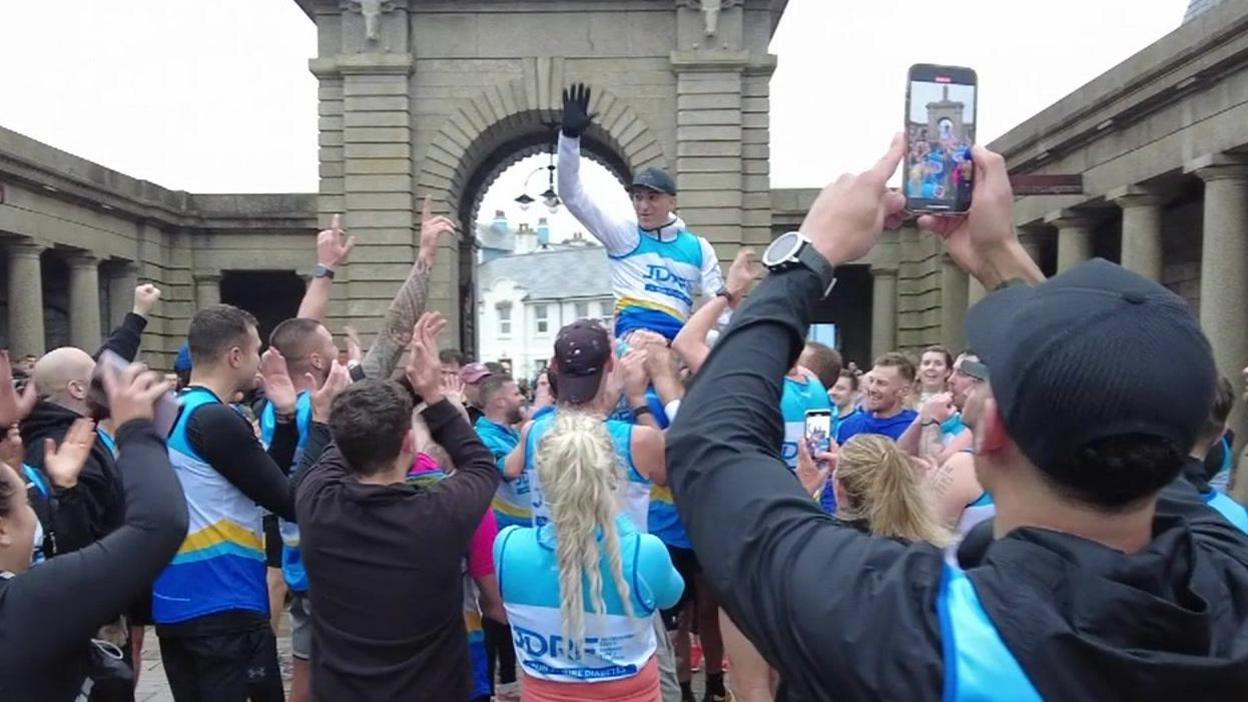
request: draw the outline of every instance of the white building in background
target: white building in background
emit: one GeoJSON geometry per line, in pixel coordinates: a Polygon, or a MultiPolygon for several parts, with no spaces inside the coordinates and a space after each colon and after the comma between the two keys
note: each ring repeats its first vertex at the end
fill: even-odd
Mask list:
{"type": "Polygon", "coordinates": [[[545,220],[540,220],[536,230],[524,225],[512,230],[500,214],[492,224],[477,228],[482,254],[477,273],[478,295],[477,323],[479,346],[477,357],[483,361],[497,361],[511,368],[516,378],[532,380],[540,370],[547,366],[552,355],[555,336],[561,327],[579,319],[598,319],[610,329],[614,307],[606,250],[578,233],[564,243],[550,244],[545,220]]]}

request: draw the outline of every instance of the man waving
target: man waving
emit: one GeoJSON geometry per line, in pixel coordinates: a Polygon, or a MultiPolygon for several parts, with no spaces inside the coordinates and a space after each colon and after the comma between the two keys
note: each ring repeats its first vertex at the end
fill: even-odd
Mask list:
{"type": "Polygon", "coordinates": [[[612,290],[615,297],[615,336],[622,338],[637,329],[650,329],[673,339],[691,312],[695,295],[728,295],[715,251],[707,240],[688,231],[684,222],[675,214],[677,189],[673,177],[659,168],[647,168],[637,173],[628,189],[638,221],[615,219],[590,198],[580,183],[580,138],[594,116],[589,113],[590,90],[581,83],[563,91],[563,116],[558,148],[558,193],[570,211],[606,249],[610,260],[612,290]]]}

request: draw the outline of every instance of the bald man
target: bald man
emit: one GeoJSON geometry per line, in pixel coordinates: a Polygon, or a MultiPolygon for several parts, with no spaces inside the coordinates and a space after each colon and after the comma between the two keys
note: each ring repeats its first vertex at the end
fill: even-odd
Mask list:
{"type": "MultiPolygon", "coordinates": [[[[56,500],[51,523],[43,525],[46,534],[53,539],[57,554],[77,550],[98,540],[121,524],[124,517],[124,497],[115,467],[113,442],[108,434],[101,431],[75,484],[55,485],[45,471],[44,478],[53,485],[56,500]]],[[[32,377],[41,399],[20,426],[25,448],[25,463],[43,472],[44,439],[51,438],[59,444],[75,420],[84,416],[102,420],[106,413],[88,400],[88,391],[96,360],[80,348],[62,347],[49,352],[35,362],[32,377]]],[[[147,316],[160,295],[160,290],[150,284],[136,287],[134,307],[96,355],[108,349],[127,361],[133,361],[137,355],[147,316]]]]}

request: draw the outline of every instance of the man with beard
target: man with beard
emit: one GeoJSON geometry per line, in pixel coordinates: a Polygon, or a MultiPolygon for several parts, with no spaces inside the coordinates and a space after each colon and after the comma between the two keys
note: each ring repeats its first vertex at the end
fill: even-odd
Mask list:
{"type": "Polygon", "coordinates": [[[864,411],[841,423],[837,438],[838,444],[842,444],[856,434],[882,434],[896,441],[916,417],[917,413],[907,408],[906,403],[915,381],[915,367],[908,357],[896,352],[889,352],[877,359],[868,377],[864,399],[864,411]]]}

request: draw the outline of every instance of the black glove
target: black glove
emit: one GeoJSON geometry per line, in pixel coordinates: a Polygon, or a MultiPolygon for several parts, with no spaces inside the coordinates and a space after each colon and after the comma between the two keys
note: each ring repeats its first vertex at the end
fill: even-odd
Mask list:
{"type": "Polygon", "coordinates": [[[570,138],[579,138],[592,121],[593,115],[589,115],[590,90],[586,85],[578,83],[563,90],[563,100],[562,133],[570,138]]]}

